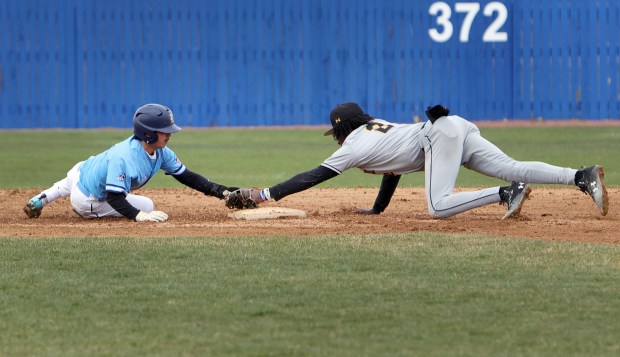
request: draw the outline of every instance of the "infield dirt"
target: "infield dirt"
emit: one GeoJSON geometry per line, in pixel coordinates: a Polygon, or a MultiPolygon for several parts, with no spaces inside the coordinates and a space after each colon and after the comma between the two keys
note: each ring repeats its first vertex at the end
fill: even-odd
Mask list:
{"type": "Polygon", "coordinates": [[[13,189],[0,191],[0,237],[130,237],[237,236],[300,236],[333,234],[340,235],[428,231],[436,232],[474,234],[512,238],[525,238],[560,241],[620,244],[620,213],[615,206],[620,189],[609,189],[610,208],[607,216],[601,217],[590,198],[575,188],[549,188],[535,186],[519,217],[515,219],[501,220],[506,208],[495,204],[483,207],[446,219],[434,219],[428,215],[423,188],[398,188],[391,203],[383,214],[369,216],[352,213],[355,208],[372,207],[378,188],[313,188],[287,197],[277,202],[263,203],[262,207],[285,207],[303,210],[309,215],[305,218],[285,218],[254,221],[237,220],[226,217],[231,211],[224,206],[224,202],[189,189],[144,189],[134,193],[153,198],[157,208],[170,214],[169,221],[162,223],[136,223],[123,218],[108,218],[93,220],[82,219],[73,212],[68,198],[60,199],[45,207],[39,219],[28,219],[22,209],[27,200],[40,191],[13,189]]]}

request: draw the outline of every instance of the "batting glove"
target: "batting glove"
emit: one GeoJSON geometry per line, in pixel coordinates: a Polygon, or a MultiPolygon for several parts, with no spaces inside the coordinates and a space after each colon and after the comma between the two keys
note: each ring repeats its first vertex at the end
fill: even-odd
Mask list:
{"type": "Polygon", "coordinates": [[[144,212],[140,211],[136,217],[136,221],[139,222],[144,222],[148,221],[153,222],[163,222],[167,220],[168,220],[168,216],[165,212],[159,211],[153,211],[149,213],[144,212]]]}

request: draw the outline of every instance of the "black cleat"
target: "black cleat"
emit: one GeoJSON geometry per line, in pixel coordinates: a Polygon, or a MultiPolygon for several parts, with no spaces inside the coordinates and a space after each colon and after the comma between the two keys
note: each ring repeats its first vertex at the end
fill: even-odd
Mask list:
{"type": "Polygon", "coordinates": [[[591,196],[602,216],[607,215],[609,203],[608,195],[604,181],[604,174],[603,167],[599,165],[595,165],[590,167],[582,169],[583,175],[581,179],[577,184],[577,185],[581,191],[591,196]]]}
{"type": "Polygon", "coordinates": [[[508,205],[508,209],[502,219],[518,216],[526,199],[528,198],[531,191],[531,189],[526,183],[513,181],[510,186],[505,192],[507,197],[499,203],[508,205]]]}

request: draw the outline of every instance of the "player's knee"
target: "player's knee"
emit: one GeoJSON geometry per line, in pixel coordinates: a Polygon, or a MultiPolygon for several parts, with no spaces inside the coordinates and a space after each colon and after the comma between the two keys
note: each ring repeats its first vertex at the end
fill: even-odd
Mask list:
{"type": "Polygon", "coordinates": [[[144,201],[145,209],[142,210],[148,213],[154,211],[154,203],[150,198],[146,197],[145,196],[144,201]]]}
{"type": "Polygon", "coordinates": [[[453,215],[450,211],[451,210],[441,210],[435,209],[434,205],[429,204],[428,207],[428,211],[430,216],[434,218],[445,218],[449,217],[453,215]]]}
{"type": "Polygon", "coordinates": [[[434,212],[429,215],[433,218],[447,218],[453,215],[445,212],[434,212]]]}
{"type": "Polygon", "coordinates": [[[154,209],[154,203],[150,198],[143,196],[131,195],[131,194],[127,196],[127,199],[131,205],[140,210],[149,213],[153,211],[154,209]]]}

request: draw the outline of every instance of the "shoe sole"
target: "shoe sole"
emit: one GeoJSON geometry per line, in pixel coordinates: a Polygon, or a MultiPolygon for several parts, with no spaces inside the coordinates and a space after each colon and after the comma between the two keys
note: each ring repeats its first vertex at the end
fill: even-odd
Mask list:
{"type": "Polygon", "coordinates": [[[41,214],[42,209],[35,209],[31,206],[27,204],[23,209],[23,210],[29,218],[38,218],[41,214]]]}
{"type": "Polygon", "coordinates": [[[531,192],[531,189],[528,185],[523,191],[521,194],[519,199],[515,202],[515,206],[512,210],[508,210],[504,216],[503,216],[502,220],[507,219],[505,218],[515,217],[519,214],[526,199],[528,199],[531,192]]]}
{"type": "Polygon", "coordinates": [[[604,180],[604,172],[603,167],[599,165],[598,168],[598,178],[600,183],[601,193],[600,197],[594,198],[594,201],[602,216],[607,215],[608,211],[609,201],[605,183],[604,180]]]}

